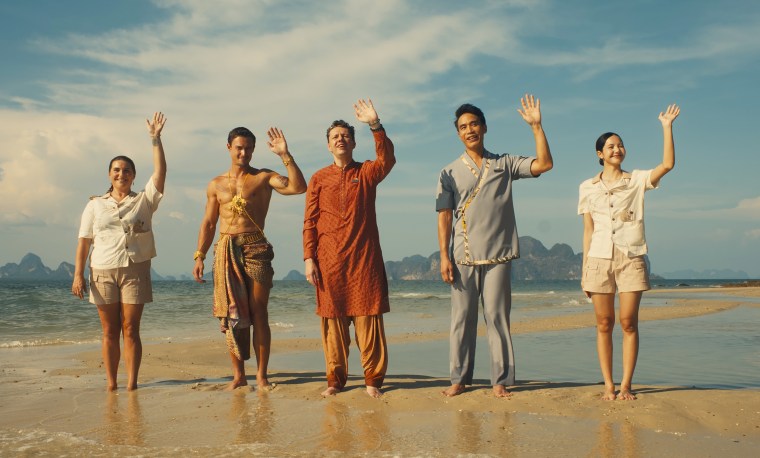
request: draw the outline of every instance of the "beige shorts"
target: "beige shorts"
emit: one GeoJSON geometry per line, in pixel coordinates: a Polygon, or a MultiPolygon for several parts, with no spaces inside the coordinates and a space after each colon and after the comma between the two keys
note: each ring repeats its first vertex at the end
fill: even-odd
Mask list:
{"type": "Polygon", "coordinates": [[[123,304],[145,304],[153,301],[152,292],[152,286],[150,274],[151,262],[150,260],[134,264],[130,261],[127,267],[108,269],[91,269],[89,302],[99,305],[122,303],[123,304]]]}
{"type": "Polygon", "coordinates": [[[586,292],[603,293],[627,292],[644,291],[651,289],[647,262],[644,256],[629,257],[617,248],[613,248],[613,259],[607,259],[588,257],[583,271],[582,288],[586,292]]]}

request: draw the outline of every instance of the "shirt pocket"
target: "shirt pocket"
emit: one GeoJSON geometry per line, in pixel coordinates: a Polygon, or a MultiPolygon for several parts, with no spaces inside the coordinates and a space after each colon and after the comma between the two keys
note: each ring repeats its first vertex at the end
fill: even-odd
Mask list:
{"type": "Polygon", "coordinates": [[[625,236],[625,239],[629,246],[642,246],[646,244],[644,230],[644,225],[642,220],[633,220],[631,221],[624,221],[623,224],[625,236]]]}

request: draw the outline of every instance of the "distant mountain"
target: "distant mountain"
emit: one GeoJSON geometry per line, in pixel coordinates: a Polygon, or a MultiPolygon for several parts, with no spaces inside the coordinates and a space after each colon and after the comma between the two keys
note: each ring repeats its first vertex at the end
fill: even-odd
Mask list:
{"type": "Polygon", "coordinates": [[[44,265],[40,257],[32,253],[27,253],[21,260],[19,264],[13,263],[9,263],[4,266],[0,267],[0,279],[23,279],[27,280],[44,279],[73,279],[74,265],[64,262],[61,263],[56,270],[52,270],[44,265]]]}
{"type": "Polygon", "coordinates": [[[667,279],[681,279],[704,280],[745,279],[749,279],[749,275],[743,271],[736,271],[729,269],[711,269],[700,271],[696,271],[692,269],[687,269],[685,270],[681,270],[663,273],[662,276],[667,279]]]}
{"type": "MultiPolygon", "coordinates": [[[[55,271],[44,265],[40,257],[32,253],[27,253],[21,260],[19,264],[13,263],[8,263],[0,268],[0,279],[36,280],[40,279],[57,280],[69,280],[73,279],[75,266],[72,263],[62,262],[55,271]]],[[[151,279],[160,281],[168,279],[161,276],[151,268],[151,279]]]]}
{"type": "Polygon", "coordinates": [[[306,281],[306,279],[305,275],[296,270],[291,270],[286,276],[282,278],[282,280],[287,281],[306,281]]]}
{"type": "MultiPolygon", "coordinates": [[[[540,241],[528,236],[519,237],[521,257],[513,261],[512,276],[514,280],[579,280],[581,275],[582,253],[575,254],[570,246],[565,244],[555,244],[551,249],[547,249],[540,241]]],[[[404,258],[400,261],[389,261],[385,263],[386,272],[390,280],[440,280],[440,252],[436,252],[426,258],[420,255],[416,255],[404,258]]]]}

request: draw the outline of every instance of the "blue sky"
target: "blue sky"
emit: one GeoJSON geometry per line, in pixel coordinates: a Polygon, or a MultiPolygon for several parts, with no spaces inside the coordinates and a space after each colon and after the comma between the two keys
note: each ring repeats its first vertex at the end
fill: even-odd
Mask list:
{"type": "MultiPolygon", "coordinates": [[[[455,107],[467,101],[482,107],[488,120],[487,148],[495,153],[534,154],[533,137],[517,112],[520,96],[528,91],[541,98],[544,122],[556,167],[541,178],[515,183],[515,199],[519,234],[536,237],[547,246],[565,242],[580,252],[582,224],[576,213],[578,184],[599,170],[593,146],[598,135],[609,130],[621,133],[628,150],[625,169],[654,167],[662,158],[662,132],[657,116],[669,103],[679,103],[682,112],[675,124],[677,166],[647,198],[646,223],[653,272],[734,268],[760,278],[760,150],[755,136],[759,113],[760,3],[746,1],[696,2],[683,0],[622,2],[538,0],[465,2],[431,1],[311,1],[136,0],[127,2],[33,0],[0,3],[0,50],[4,59],[0,76],[0,265],[18,261],[26,252],[38,253],[49,267],[73,261],[79,218],[89,196],[106,190],[108,160],[123,153],[136,160],[140,187],[151,173],[150,148],[143,120],[158,109],[169,117],[163,136],[169,168],[165,197],[154,219],[159,254],[153,265],[160,274],[190,274],[208,180],[229,168],[225,133],[240,124],[251,128],[260,140],[254,155],[253,166],[284,169],[262,140],[269,125],[283,128],[293,154],[307,176],[330,162],[323,131],[334,118],[353,119],[352,102],[371,96],[396,149],[398,164],[379,189],[378,214],[385,260],[396,260],[412,254],[428,255],[437,250],[434,193],[439,170],[463,151],[452,124],[455,107]]],[[[303,197],[273,197],[265,231],[275,247],[276,279],[293,269],[303,270],[301,243],[303,197]]],[[[368,159],[374,154],[367,127],[360,126],[355,158],[368,159]]]]}

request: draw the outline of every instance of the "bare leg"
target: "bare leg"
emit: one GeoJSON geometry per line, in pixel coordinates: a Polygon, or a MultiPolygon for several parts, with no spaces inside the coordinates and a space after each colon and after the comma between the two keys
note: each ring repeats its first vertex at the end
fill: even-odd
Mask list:
{"type": "Polygon", "coordinates": [[[107,391],[115,391],[117,388],[117,374],[120,357],[121,315],[121,309],[120,304],[116,303],[97,306],[103,332],[102,351],[102,356],[106,370],[107,386],[107,391]]]}
{"type": "Polygon", "coordinates": [[[269,288],[255,281],[252,286],[252,290],[249,296],[253,325],[253,347],[257,363],[257,384],[259,388],[270,388],[270,384],[267,376],[267,371],[271,348],[271,332],[268,320],[268,301],[270,292],[269,288]]]}
{"type": "Polygon", "coordinates": [[[443,391],[442,392],[443,395],[450,397],[456,396],[463,393],[466,390],[465,385],[461,384],[452,384],[449,388],[443,391]]]}
{"type": "Polygon", "coordinates": [[[614,294],[591,293],[591,298],[594,305],[597,326],[597,349],[600,366],[605,386],[605,390],[601,400],[613,400],[616,398],[613,378],[612,363],[613,350],[612,335],[615,320],[614,299],[614,294]]]}
{"type": "Polygon", "coordinates": [[[137,389],[137,385],[138,375],[141,363],[142,353],[142,346],[140,334],[140,325],[144,304],[123,304],[122,309],[122,331],[124,339],[124,354],[128,380],[127,385],[127,390],[131,391],[137,389]]]}
{"type": "MultiPolygon", "coordinates": [[[[230,391],[242,386],[247,386],[248,384],[245,371],[245,361],[237,357],[234,353],[230,352],[230,356],[233,370],[233,380],[226,386],[225,390],[230,391]]],[[[245,329],[240,329],[240,340],[246,342],[250,341],[250,327],[245,329]]]]}
{"type": "Polygon", "coordinates": [[[508,398],[512,396],[512,393],[506,389],[506,387],[502,385],[494,385],[493,388],[493,392],[496,398],[508,398]]]}
{"type": "Polygon", "coordinates": [[[620,323],[623,333],[623,372],[618,399],[627,400],[635,400],[636,396],[631,391],[633,375],[637,361],[639,346],[638,317],[640,301],[642,296],[642,291],[636,292],[627,292],[619,294],[620,304],[620,323]]]}

